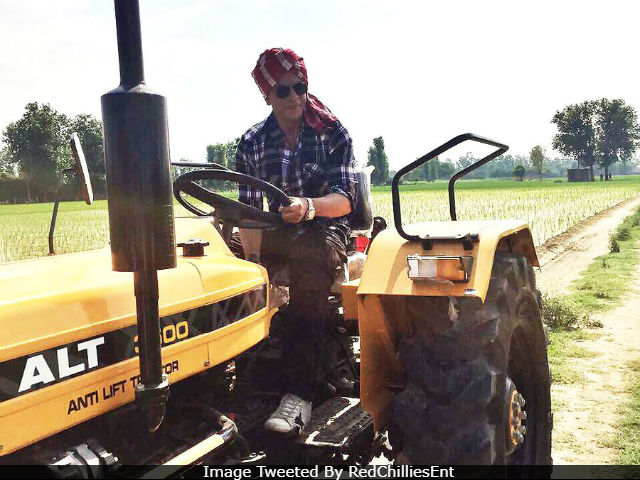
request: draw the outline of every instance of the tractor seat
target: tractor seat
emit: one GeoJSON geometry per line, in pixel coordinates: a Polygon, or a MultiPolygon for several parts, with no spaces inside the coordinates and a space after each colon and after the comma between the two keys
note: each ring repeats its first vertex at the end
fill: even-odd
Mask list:
{"type": "Polygon", "coordinates": [[[369,232],[372,227],[373,223],[372,211],[370,201],[370,170],[361,170],[356,173],[357,180],[355,205],[353,210],[349,217],[349,223],[352,230],[358,232],[364,231],[369,232]]]}

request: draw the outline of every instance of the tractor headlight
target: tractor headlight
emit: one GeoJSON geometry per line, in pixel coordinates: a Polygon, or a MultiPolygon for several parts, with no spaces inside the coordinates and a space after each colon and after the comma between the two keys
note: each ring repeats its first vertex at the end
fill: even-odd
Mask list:
{"type": "Polygon", "coordinates": [[[429,256],[417,254],[407,256],[408,268],[408,276],[413,280],[448,280],[454,282],[468,282],[473,263],[473,257],[469,256],[429,256]]]}

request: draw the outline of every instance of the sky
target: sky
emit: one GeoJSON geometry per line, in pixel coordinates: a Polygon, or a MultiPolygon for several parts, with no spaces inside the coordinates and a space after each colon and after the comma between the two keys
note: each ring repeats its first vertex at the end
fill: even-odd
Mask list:
{"type": "MultiPolygon", "coordinates": [[[[140,0],[146,85],[168,97],[171,160],[205,161],[207,144],[230,141],[270,114],[250,74],[261,51],[271,47],[291,48],[305,58],[309,76],[309,89],[335,113],[353,137],[356,160],[364,164],[374,137],[383,136],[391,169],[398,169],[458,134],[472,132],[510,145],[510,153],[525,155],[540,143],[550,156],[560,155],[550,147],[556,129],[550,122],[554,113],[568,104],[605,97],[620,98],[640,110],[638,17],[640,1],[513,1],[484,1],[272,0],[140,0]]],[[[100,96],[120,84],[113,3],[105,0],[0,0],[0,130],[21,117],[28,101],[47,103],[67,115],[89,113],[101,119],[100,96]]],[[[451,159],[470,151],[478,156],[487,150],[464,144],[450,155],[451,159]]]]}

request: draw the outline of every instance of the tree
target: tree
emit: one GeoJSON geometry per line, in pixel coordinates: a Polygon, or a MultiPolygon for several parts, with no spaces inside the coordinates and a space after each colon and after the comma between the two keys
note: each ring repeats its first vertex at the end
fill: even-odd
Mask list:
{"type": "Polygon", "coordinates": [[[577,163],[574,158],[556,158],[546,159],[545,168],[547,174],[553,177],[562,177],[566,176],[567,169],[577,167],[577,163]]]}
{"type": "Polygon", "coordinates": [[[448,180],[452,177],[455,172],[455,166],[451,162],[446,160],[441,161],[437,160],[437,179],[443,179],[448,180]]]}
{"type": "Polygon", "coordinates": [[[522,181],[525,174],[525,167],[522,165],[518,165],[514,168],[513,173],[513,177],[515,177],[518,181],[522,181]]]}
{"type": "MultiPolygon", "coordinates": [[[[403,181],[432,181],[444,179],[449,180],[455,171],[454,165],[448,160],[441,161],[436,157],[425,164],[409,173],[403,177],[403,181]]],[[[394,170],[388,174],[390,179],[395,176],[396,172],[394,170]]]]}
{"type": "Polygon", "coordinates": [[[17,173],[16,170],[17,166],[12,160],[6,148],[0,149],[0,175],[8,177],[15,177],[17,173]]]}
{"type": "Polygon", "coordinates": [[[620,160],[626,162],[634,153],[640,140],[640,129],[638,125],[636,112],[634,108],[625,104],[624,100],[620,99],[611,100],[604,98],[597,102],[596,121],[596,132],[598,140],[596,157],[598,165],[605,168],[605,180],[608,180],[609,166],[620,160]]]}
{"type": "Polygon", "coordinates": [[[530,158],[531,164],[536,172],[539,174],[540,180],[542,180],[542,174],[546,158],[545,157],[545,153],[543,149],[539,144],[531,150],[530,154],[530,158]]]}
{"type": "Polygon", "coordinates": [[[227,167],[227,163],[226,150],[225,145],[221,143],[215,143],[217,144],[207,146],[206,149],[207,154],[206,157],[208,163],[215,163],[222,166],[227,167]]]}
{"type": "MultiPolygon", "coordinates": [[[[235,156],[237,145],[240,139],[239,136],[233,140],[223,143],[218,143],[206,146],[206,158],[208,163],[215,163],[235,171],[235,156]]],[[[232,182],[218,181],[214,181],[212,182],[204,182],[205,184],[209,184],[212,188],[219,189],[228,189],[233,188],[234,184],[232,182]]]]}
{"type": "Polygon", "coordinates": [[[484,174],[486,178],[511,178],[515,162],[513,156],[508,154],[509,155],[502,155],[494,160],[489,162],[478,169],[479,172],[484,174]]]}
{"type": "MultiPolygon", "coordinates": [[[[474,156],[471,152],[467,152],[464,156],[459,157],[456,163],[457,171],[461,171],[474,164],[480,160],[474,156]]],[[[468,179],[477,179],[486,178],[488,173],[487,164],[484,165],[484,166],[476,168],[464,176],[463,178],[468,179]]]]}
{"type": "MultiPolygon", "coordinates": [[[[214,163],[226,167],[228,166],[227,161],[226,148],[225,144],[218,143],[206,146],[206,159],[208,163],[214,163]]],[[[220,180],[208,180],[201,183],[208,188],[215,190],[221,190],[227,187],[227,182],[220,180]]],[[[234,165],[229,165],[229,167],[233,169],[234,165]]]]}
{"type": "Polygon", "coordinates": [[[235,139],[226,143],[225,146],[226,150],[225,154],[226,158],[226,164],[227,168],[234,170],[235,168],[235,157],[237,146],[240,140],[240,137],[236,137],[235,139]]]}
{"type": "Polygon", "coordinates": [[[368,151],[368,161],[367,165],[371,165],[375,167],[375,169],[372,173],[371,180],[374,185],[383,185],[387,183],[389,174],[389,168],[388,159],[384,149],[384,142],[382,136],[374,138],[373,142],[373,146],[370,147],[368,151]]]}
{"type": "Polygon", "coordinates": [[[436,157],[420,167],[419,172],[419,176],[421,180],[433,181],[438,179],[438,165],[439,161],[437,157],[436,157]]]}
{"type": "Polygon", "coordinates": [[[553,148],[566,155],[572,156],[582,165],[590,168],[590,176],[593,181],[593,166],[596,160],[596,142],[594,121],[595,103],[591,101],[586,101],[579,104],[570,105],[566,107],[561,111],[557,111],[553,117],[552,122],[556,125],[558,132],[553,139],[553,148]]]}
{"type": "Polygon", "coordinates": [[[470,166],[478,160],[473,156],[472,152],[468,152],[463,156],[459,157],[457,161],[457,166],[458,170],[462,170],[470,166]]]}
{"type": "Polygon", "coordinates": [[[32,186],[38,186],[38,192],[44,194],[56,183],[56,172],[68,161],[69,151],[67,134],[70,120],[63,114],[58,113],[48,104],[39,105],[36,101],[26,105],[25,112],[20,120],[9,124],[3,133],[3,140],[7,147],[7,151],[11,162],[17,164],[20,173],[25,179],[27,187],[27,199],[31,201],[32,186]]]}

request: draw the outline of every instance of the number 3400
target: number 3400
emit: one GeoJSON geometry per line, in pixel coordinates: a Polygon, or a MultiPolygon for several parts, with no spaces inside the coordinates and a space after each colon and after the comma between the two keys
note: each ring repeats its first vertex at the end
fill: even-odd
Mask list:
{"type": "MultiPolygon", "coordinates": [[[[172,324],[162,327],[160,334],[162,346],[166,346],[186,338],[189,336],[189,325],[187,321],[181,321],[176,324],[172,324]]],[[[135,335],[134,340],[135,347],[134,348],[135,353],[139,353],[138,346],[138,335],[135,335]]]]}

